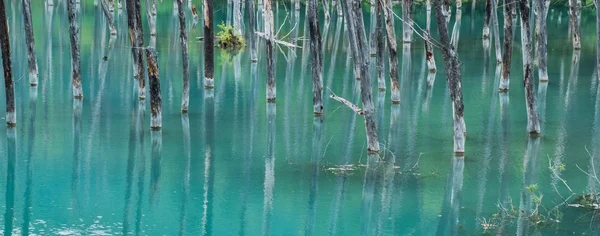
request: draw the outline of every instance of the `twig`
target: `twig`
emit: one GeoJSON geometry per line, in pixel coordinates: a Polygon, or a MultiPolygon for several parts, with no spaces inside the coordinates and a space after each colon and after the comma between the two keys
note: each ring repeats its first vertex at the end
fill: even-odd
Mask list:
{"type": "MultiPolygon", "coordinates": [[[[574,194],[573,190],[570,187],[563,178],[562,179],[556,171],[556,166],[552,164],[552,162],[549,157],[549,169],[550,169],[552,174],[565,185],[572,194],[574,194]]],[[[562,196],[561,197],[562,199],[562,196]]]]}
{"type": "MultiPolygon", "coordinates": [[[[297,45],[286,42],[275,38],[272,39],[275,43],[280,44],[288,47],[299,48],[303,48],[297,45]]],[[[266,39],[266,37],[264,33],[262,32],[256,32],[254,33],[258,36],[266,39]]]]}

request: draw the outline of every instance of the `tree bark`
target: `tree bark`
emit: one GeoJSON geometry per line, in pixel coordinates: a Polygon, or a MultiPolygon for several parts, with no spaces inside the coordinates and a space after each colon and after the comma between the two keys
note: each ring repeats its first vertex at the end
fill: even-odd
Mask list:
{"type": "Polygon", "coordinates": [[[273,19],[272,0],[264,0],[263,11],[263,18],[265,30],[266,46],[266,53],[267,83],[267,102],[275,102],[276,98],[276,89],[275,66],[273,38],[274,37],[273,32],[274,23],[273,19]]]}
{"type": "Polygon", "coordinates": [[[154,48],[147,48],[146,53],[148,68],[149,84],[150,88],[151,104],[151,128],[156,130],[157,129],[161,129],[162,125],[162,103],[160,82],[157,56],[156,52],[154,48]]]}
{"type": "MultiPolygon", "coordinates": [[[[388,61],[389,65],[389,69],[391,89],[391,100],[393,104],[400,104],[400,89],[399,78],[398,65],[397,46],[395,29],[394,16],[393,14],[391,0],[379,0],[383,5],[383,10],[385,21],[385,26],[389,60],[388,61]]],[[[340,5],[342,4],[340,1],[340,5]]]]}
{"type": "Polygon", "coordinates": [[[350,21],[348,25],[349,31],[349,37],[352,45],[353,44],[357,46],[352,48],[352,53],[356,64],[360,65],[360,72],[361,78],[360,82],[361,86],[361,96],[364,114],[368,148],[368,153],[379,153],[379,143],[377,131],[374,114],[374,105],[372,99],[371,79],[368,70],[369,66],[368,55],[368,45],[366,42],[366,37],[363,22],[363,18],[361,6],[359,0],[349,0],[344,2],[343,8],[344,10],[344,14],[350,21]]]}
{"type": "Polygon", "coordinates": [[[325,20],[328,21],[330,20],[329,3],[327,2],[330,0],[322,0],[323,10],[324,10],[325,20]]]}
{"type": "Polygon", "coordinates": [[[581,1],[579,0],[569,0],[569,6],[570,22],[572,30],[573,47],[576,51],[577,50],[581,49],[580,27],[581,9],[581,1]]]}
{"type": "MultiPolygon", "coordinates": [[[[104,14],[108,22],[109,26],[110,34],[113,35],[117,35],[117,30],[114,24],[114,20],[112,11],[110,11],[108,6],[107,5],[106,0],[100,0],[101,2],[101,6],[104,14]]],[[[28,1],[30,0],[26,0],[28,1]]]]}
{"type": "Polygon", "coordinates": [[[431,44],[430,26],[431,24],[431,0],[426,0],[426,16],[425,45],[425,55],[427,63],[429,70],[429,72],[435,72],[437,71],[437,67],[436,67],[434,54],[433,47],[431,44]]]}
{"type": "Polygon", "coordinates": [[[444,56],[445,67],[450,94],[451,101],[452,99],[454,135],[454,151],[456,155],[464,155],[465,131],[466,129],[464,119],[464,108],[462,94],[460,62],[456,53],[450,43],[450,39],[443,10],[442,9],[442,0],[434,0],[433,2],[440,36],[440,40],[442,45],[442,52],[444,56]]]}
{"type": "MultiPolygon", "coordinates": [[[[147,20],[150,31],[150,35],[152,36],[156,35],[156,20],[155,13],[152,12],[152,5],[150,2],[150,0],[146,0],[146,12],[147,20]]],[[[179,9],[183,8],[180,5],[179,9]]]]}
{"type": "Polygon", "coordinates": [[[382,11],[383,9],[382,0],[377,0],[376,13],[376,19],[375,30],[376,37],[375,41],[376,45],[376,72],[378,83],[378,87],[379,91],[386,91],[386,85],[384,73],[384,60],[383,60],[385,49],[385,43],[384,38],[385,36],[383,30],[382,19],[383,21],[382,11]]]}
{"type": "Polygon", "coordinates": [[[205,52],[204,61],[204,74],[205,72],[204,81],[204,85],[206,89],[210,89],[214,88],[214,42],[213,19],[213,0],[203,0],[204,24],[204,54],[205,52]]]}
{"type": "Polygon", "coordinates": [[[509,90],[510,79],[511,63],[512,59],[513,29],[513,20],[512,9],[516,7],[507,0],[504,0],[503,14],[504,16],[504,44],[503,42],[504,49],[502,63],[502,75],[499,86],[499,91],[503,92],[509,90]]]}
{"type": "Polygon", "coordinates": [[[15,92],[12,71],[12,65],[8,27],[8,24],[6,16],[6,10],[4,1],[0,1],[0,44],[2,52],[2,62],[4,74],[5,85],[6,107],[6,120],[7,126],[11,127],[16,125],[15,98],[14,94],[15,92]]]}
{"type": "Polygon", "coordinates": [[[250,50],[251,62],[254,63],[258,62],[257,55],[257,46],[256,37],[255,30],[256,32],[255,8],[254,1],[252,0],[246,0],[248,12],[248,22],[249,28],[250,50]]]}
{"type": "Polygon", "coordinates": [[[536,34],[536,38],[538,69],[539,82],[548,82],[547,61],[547,29],[546,22],[550,1],[548,0],[533,0],[537,2],[535,12],[537,12],[536,19],[537,22],[535,30],[536,34]]]}
{"type": "Polygon", "coordinates": [[[130,41],[132,45],[132,53],[134,65],[134,79],[138,79],[138,98],[141,100],[145,99],[145,74],[143,60],[142,50],[143,44],[143,36],[141,20],[140,5],[139,0],[127,0],[127,12],[128,22],[130,41]]]}
{"type": "Polygon", "coordinates": [[[530,13],[529,0],[520,0],[519,5],[520,5],[521,27],[521,38],[523,61],[523,65],[524,83],[526,100],[527,116],[528,122],[527,129],[530,135],[535,136],[540,135],[540,129],[539,118],[537,108],[536,96],[534,84],[532,52],[530,22],[530,13]]]}
{"type": "Polygon", "coordinates": [[[499,26],[497,14],[497,1],[499,0],[491,0],[492,2],[492,21],[494,29],[493,30],[495,44],[497,65],[502,63],[502,54],[501,47],[499,30],[499,26]]]}
{"type": "Polygon", "coordinates": [[[484,18],[483,35],[483,39],[488,39],[490,34],[490,27],[489,29],[491,19],[492,5],[491,0],[486,0],[486,2],[484,14],[484,18]]]}
{"type": "Polygon", "coordinates": [[[413,13],[413,0],[402,0],[402,8],[403,30],[403,42],[406,43],[411,43],[412,41],[413,29],[412,31],[413,23],[412,17],[413,13]]]}
{"type": "Polygon", "coordinates": [[[75,99],[82,99],[83,97],[81,77],[80,66],[80,59],[79,30],[77,12],[75,0],[67,0],[67,6],[69,26],[70,36],[71,51],[72,63],[72,87],[73,95],[75,99]]]}
{"type": "Polygon", "coordinates": [[[315,116],[319,116],[323,114],[322,95],[323,80],[322,78],[323,66],[322,59],[323,55],[322,50],[322,43],[318,19],[318,4],[317,0],[308,0],[307,4],[310,38],[310,48],[312,68],[313,94],[313,111],[315,116]]]}
{"type": "Polygon", "coordinates": [[[189,69],[188,46],[185,14],[183,0],[177,0],[178,6],[178,11],[180,27],[180,38],[182,51],[183,71],[183,87],[182,94],[181,113],[188,113],[189,97],[189,90],[190,92],[189,83],[189,69]]]}
{"type": "Polygon", "coordinates": [[[30,0],[23,0],[22,3],[23,14],[24,22],[23,20],[25,30],[28,55],[29,80],[31,86],[37,86],[38,82],[38,70],[37,59],[35,51],[35,43],[33,30],[32,23],[31,9],[30,4],[30,0]]]}

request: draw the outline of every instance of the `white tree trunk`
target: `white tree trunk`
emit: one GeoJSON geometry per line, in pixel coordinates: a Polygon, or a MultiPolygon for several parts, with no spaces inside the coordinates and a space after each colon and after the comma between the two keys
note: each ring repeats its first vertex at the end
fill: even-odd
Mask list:
{"type": "Polygon", "coordinates": [[[493,30],[495,44],[496,54],[496,59],[498,64],[502,63],[502,56],[500,39],[499,32],[499,26],[497,14],[497,1],[499,0],[491,0],[492,2],[492,21],[494,29],[493,30]]]}
{"type": "Polygon", "coordinates": [[[426,21],[425,42],[425,55],[428,67],[430,72],[436,72],[437,68],[435,62],[435,58],[434,54],[433,47],[431,44],[431,36],[430,32],[431,18],[431,0],[426,0],[426,21]]]}
{"type": "Polygon", "coordinates": [[[535,136],[540,135],[540,130],[539,117],[537,109],[536,93],[535,93],[532,55],[532,45],[530,25],[530,15],[529,0],[520,0],[521,30],[521,38],[523,61],[523,67],[524,81],[526,100],[527,116],[528,122],[527,129],[530,135],[535,136]]]}
{"type": "Polygon", "coordinates": [[[413,30],[412,29],[413,25],[413,21],[412,17],[413,13],[413,0],[402,0],[402,8],[403,30],[403,42],[406,43],[411,43],[412,41],[413,30]]]}
{"type": "Polygon", "coordinates": [[[388,48],[389,64],[390,84],[391,88],[391,100],[394,105],[400,103],[400,88],[398,67],[398,63],[397,46],[395,29],[394,16],[393,14],[391,0],[385,0],[381,2],[385,5],[383,5],[383,10],[385,21],[385,25],[387,44],[388,48]]]}
{"type": "Polygon", "coordinates": [[[546,23],[550,0],[533,0],[537,2],[535,5],[536,9],[536,26],[535,30],[536,34],[536,46],[537,50],[538,74],[540,82],[548,82],[547,61],[547,28],[546,23]]]}

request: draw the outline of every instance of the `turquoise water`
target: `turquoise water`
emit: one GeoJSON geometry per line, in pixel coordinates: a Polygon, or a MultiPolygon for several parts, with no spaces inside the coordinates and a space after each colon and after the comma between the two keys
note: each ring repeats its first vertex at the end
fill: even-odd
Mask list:
{"type": "MultiPolygon", "coordinates": [[[[552,185],[566,198],[570,193],[563,183],[551,174],[549,163],[563,163],[565,169],[560,174],[574,192],[580,194],[596,190],[600,185],[577,168],[589,171],[591,162],[600,167],[600,100],[595,64],[595,22],[592,12],[582,13],[582,48],[578,65],[573,65],[571,45],[568,36],[568,9],[554,9],[549,14],[548,64],[550,79],[546,89],[539,87],[539,107],[542,118],[542,138],[529,140],[527,136],[519,36],[517,28],[512,69],[513,77],[507,101],[498,95],[494,49],[487,57],[481,39],[483,16],[481,5],[474,13],[465,5],[458,49],[462,64],[467,138],[465,159],[453,157],[451,110],[441,54],[436,50],[438,72],[432,87],[428,87],[422,40],[416,40],[410,48],[401,49],[402,104],[391,107],[388,91],[381,93],[374,89],[380,140],[387,150],[384,160],[367,159],[363,119],[335,101],[325,99],[325,120],[314,120],[312,113],[310,59],[307,51],[282,48],[277,55],[277,104],[266,104],[264,48],[260,47],[258,64],[250,63],[248,49],[233,58],[217,49],[215,57],[215,90],[211,93],[204,90],[202,80],[203,44],[193,39],[202,35],[202,20],[190,29],[190,69],[192,77],[189,115],[180,115],[182,72],[177,19],[170,1],[159,3],[156,40],[163,98],[163,129],[159,132],[149,130],[149,101],[138,103],[135,96],[130,45],[126,32],[126,12],[117,15],[118,36],[111,40],[101,10],[90,1],[82,1],[81,44],[84,98],[80,113],[74,110],[70,82],[70,57],[66,10],[63,1],[48,9],[41,4],[32,6],[40,79],[39,88],[31,89],[27,82],[27,64],[20,5],[13,0],[7,4],[16,84],[18,124],[15,130],[0,126],[1,139],[0,222],[2,234],[100,235],[107,234],[166,235],[449,235],[473,235],[485,233],[515,234],[569,234],[598,233],[590,211],[560,206],[560,223],[533,226],[527,220],[509,219],[484,233],[481,222],[491,221],[500,204],[528,212],[534,208],[533,197],[524,188],[535,185],[534,196],[543,195],[542,206],[549,209],[563,202],[552,185]],[[354,170],[341,173],[329,170],[345,164],[353,165],[354,170]]],[[[324,84],[338,95],[357,103],[360,99],[353,73],[343,24],[334,13],[325,33],[324,84]]],[[[284,24],[279,35],[285,35],[295,28],[301,37],[304,33],[304,7],[296,28],[294,15],[286,16],[285,4],[279,3],[275,25],[284,24]]],[[[216,22],[226,21],[226,5],[216,4],[216,22]]],[[[415,9],[416,22],[423,27],[425,20],[424,7],[415,9]]],[[[369,9],[365,9],[366,27],[370,26],[369,9]]],[[[6,104],[1,89],[0,104],[6,104]]],[[[396,21],[398,36],[402,26],[396,21]]],[[[146,34],[146,46],[151,38],[146,34]]]]}

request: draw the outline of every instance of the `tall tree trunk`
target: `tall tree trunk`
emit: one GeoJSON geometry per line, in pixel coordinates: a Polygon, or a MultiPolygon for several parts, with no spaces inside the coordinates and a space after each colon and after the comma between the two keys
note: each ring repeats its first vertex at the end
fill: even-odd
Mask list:
{"type": "Polygon", "coordinates": [[[80,59],[79,30],[77,12],[75,0],[67,0],[67,6],[69,26],[70,36],[71,51],[72,63],[72,87],[73,95],[75,99],[82,99],[83,97],[81,77],[80,66],[80,59]]]}
{"type": "Polygon", "coordinates": [[[581,37],[580,31],[581,1],[579,0],[569,0],[569,5],[570,23],[572,30],[573,49],[577,50],[581,49],[581,44],[580,39],[581,41],[580,35],[581,37]]]}
{"type": "Polygon", "coordinates": [[[384,50],[385,45],[383,27],[382,23],[383,18],[382,13],[383,8],[382,4],[382,0],[377,0],[376,15],[376,25],[375,23],[376,31],[376,72],[378,83],[378,87],[379,91],[386,91],[386,85],[384,73],[384,63],[383,59],[385,48],[384,50]]]}
{"type": "Polygon", "coordinates": [[[12,71],[12,62],[11,57],[9,36],[8,29],[8,24],[6,16],[6,10],[4,1],[0,1],[0,44],[2,52],[2,62],[4,74],[5,85],[6,107],[6,120],[7,126],[11,127],[16,125],[15,97],[14,95],[15,91],[14,86],[12,71]]]}
{"type": "MultiPolygon", "coordinates": [[[[388,49],[389,63],[389,69],[391,88],[391,100],[393,104],[400,104],[400,88],[398,66],[397,46],[395,29],[394,16],[393,14],[391,0],[380,0],[384,4],[384,12],[383,10],[385,20],[386,36],[388,49]]],[[[340,1],[340,5],[342,4],[340,1]]]]}
{"type": "Polygon", "coordinates": [[[257,50],[256,33],[255,35],[256,29],[256,25],[255,14],[256,14],[254,2],[253,0],[246,0],[248,12],[248,23],[249,27],[250,51],[251,61],[252,63],[256,63],[258,61],[257,56],[257,50]]]}
{"type": "Polygon", "coordinates": [[[510,76],[512,56],[513,32],[513,20],[512,9],[516,7],[508,1],[509,0],[504,0],[503,12],[504,18],[504,44],[503,42],[504,49],[502,61],[502,75],[499,86],[499,91],[506,92],[509,88],[510,80],[510,76]]]}
{"type": "Polygon", "coordinates": [[[452,99],[454,135],[454,152],[458,155],[464,155],[465,134],[466,130],[464,119],[464,108],[462,96],[462,92],[460,62],[457,54],[451,45],[444,13],[442,9],[442,0],[433,0],[440,38],[442,46],[442,52],[444,56],[445,67],[450,94],[451,101],[452,99]]]}
{"type": "Polygon", "coordinates": [[[489,29],[491,19],[492,5],[491,0],[486,0],[485,10],[484,15],[483,37],[483,39],[488,39],[490,34],[490,27],[489,29]]]}
{"type": "Polygon", "coordinates": [[[435,59],[434,55],[433,46],[431,43],[430,24],[431,26],[431,0],[426,0],[426,19],[425,42],[425,56],[429,70],[429,72],[436,72],[437,68],[435,63],[435,59]]]}
{"type": "Polygon", "coordinates": [[[377,131],[374,114],[374,105],[372,99],[371,79],[368,70],[369,66],[368,55],[368,45],[366,42],[366,37],[363,22],[362,8],[358,0],[349,0],[344,2],[343,8],[344,10],[344,14],[349,21],[348,27],[349,29],[349,37],[352,44],[356,45],[356,47],[352,47],[352,52],[355,63],[360,65],[360,72],[361,78],[360,82],[361,86],[361,96],[364,114],[368,148],[369,153],[379,153],[379,143],[377,131]]]}
{"type": "Polygon", "coordinates": [[[538,112],[537,110],[536,93],[535,94],[533,67],[531,37],[530,24],[530,13],[529,0],[520,0],[519,4],[520,8],[521,24],[521,38],[523,61],[523,65],[524,83],[526,100],[527,116],[528,122],[527,129],[530,135],[535,136],[540,134],[540,128],[538,112]]]}
{"type": "Polygon", "coordinates": [[[318,4],[317,0],[308,0],[307,5],[310,36],[310,48],[312,68],[313,94],[313,111],[315,116],[319,116],[323,114],[322,96],[323,78],[322,80],[323,69],[322,56],[323,58],[322,47],[322,43],[318,19],[318,4]]]}
{"type": "Polygon", "coordinates": [[[183,87],[182,94],[181,113],[188,113],[189,97],[189,90],[190,92],[189,83],[189,70],[188,47],[186,25],[185,13],[184,9],[183,0],[177,0],[178,6],[178,11],[180,26],[180,38],[182,51],[183,71],[183,87]]]}
{"type": "Polygon", "coordinates": [[[37,59],[35,51],[35,43],[33,30],[32,23],[31,9],[30,4],[30,0],[23,0],[22,3],[23,14],[24,22],[23,20],[25,30],[28,55],[29,80],[31,86],[37,86],[38,82],[38,70],[37,59]]]}
{"type": "Polygon", "coordinates": [[[276,83],[275,72],[274,43],[273,41],[274,25],[272,5],[272,0],[264,0],[263,11],[263,18],[265,30],[266,46],[266,55],[267,81],[267,102],[275,102],[276,98],[276,83]]]}
{"type": "Polygon", "coordinates": [[[406,43],[411,43],[412,41],[413,30],[412,29],[413,25],[413,21],[412,17],[413,13],[413,0],[402,0],[402,8],[403,30],[403,42],[406,43]]]}
{"type": "Polygon", "coordinates": [[[492,2],[492,21],[494,29],[493,30],[495,44],[497,65],[502,63],[502,54],[501,47],[499,30],[499,26],[497,12],[497,1],[499,0],[491,0],[492,2]]]}
{"type": "Polygon", "coordinates": [[[146,53],[148,68],[149,84],[150,88],[151,104],[151,129],[161,129],[162,125],[162,103],[160,82],[158,64],[157,56],[156,52],[154,48],[147,48],[146,53]]]}
{"type": "Polygon", "coordinates": [[[535,27],[536,36],[537,56],[539,80],[540,82],[544,82],[548,81],[547,62],[547,28],[546,24],[547,16],[549,8],[550,0],[533,0],[537,2],[535,5],[537,9],[535,11],[537,12],[536,21],[536,29],[535,27]]]}
{"type": "Polygon", "coordinates": [[[100,0],[101,2],[101,6],[104,14],[107,19],[109,26],[110,34],[113,35],[117,35],[117,30],[114,24],[114,20],[112,11],[111,11],[107,5],[106,0],[100,0]]]}
{"type": "MultiPolygon", "coordinates": [[[[213,7],[213,0],[203,0],[204,36],[204,54],[205,52],[204,61],[204,74],[205,72],[204,81],[204,85],[206,89],[210,89],[214,88],[214,46],[213,7]]],[[[251,33],[254,34],[254,32],[251,33]]]]}
{"type": "MultiPolygon", "coordinates": [[[[145,1],[146,5],[146,10],[147,22],[149,26],[150,31],[150,35],[152,36],[156,35],[156,20],[155,13],[152,12],[152,5],[150,1],[151,0],[147,0],[145,1]]],[[[183,7],[179,7],[180,10],[183,7]]]]}

